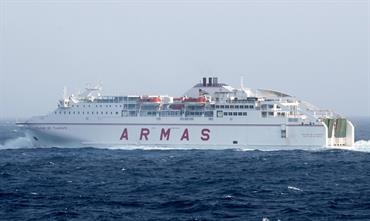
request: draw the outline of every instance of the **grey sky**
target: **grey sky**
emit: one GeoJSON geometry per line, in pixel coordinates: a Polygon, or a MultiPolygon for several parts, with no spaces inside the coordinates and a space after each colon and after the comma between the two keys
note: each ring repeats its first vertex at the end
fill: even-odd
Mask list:
{"type": "Polygon", "coordinates": [[[0,63],[0,118],[21,117],[44,114],[54,109],[58,100],[62,95],[63,85],[74,91],[84,87],[86,83],[102,80],[105,94],[159,94],[180,95],[200,80],[202,76],[218,76],[220,81],[239,87],[240,76],[244,76],[246,86],[254,88],[276,89],[288,93],[326,109],[331,109],[348,116],[370,116],[369,31],[369,2],[365,0],[261,0],[239,1],[177,0],[145,1],[63,0],[37,1],[1,0],[0,63]]]}

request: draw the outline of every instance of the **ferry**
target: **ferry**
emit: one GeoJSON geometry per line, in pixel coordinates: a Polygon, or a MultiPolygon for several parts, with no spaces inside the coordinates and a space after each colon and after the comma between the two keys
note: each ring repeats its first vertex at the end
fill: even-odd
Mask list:
{"type": "Polygon", "coordinates": [[[354,126],[349,120],[331,111],[321,109],[307,102],[281,92],[270,90],[245,88],[242,83],[239,90],[227,84],[219,82],[217,77],[203,77],[200,82],[196,84],[181,96],[151,95],[102,96],[102,86],[86,87],[82,93],[68,96],[65,92],[64,96],[58,103],[58,107],[46,115],[33,117],[23,122],[16,124],[25,129],[27,136],[31,139],[35,146],[42,147],[144,147],[149,146],[154,147],[204,149],[246,148],[259,149],[280,146],[286,148],[303,146],[308,147],[329,147],[350,146],[354,145],[354,126]]]}

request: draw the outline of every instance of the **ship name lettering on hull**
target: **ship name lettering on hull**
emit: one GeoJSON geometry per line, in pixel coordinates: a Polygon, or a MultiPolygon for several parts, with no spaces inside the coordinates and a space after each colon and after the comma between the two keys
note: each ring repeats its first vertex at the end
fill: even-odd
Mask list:
{"type": "MultiPolygon", "coordinates": [[[[169,128],[162,128],[160,132],[160,134],[159,138],[161,141],[164,140],[170,140],[171,134],[171,129],[169,128]]],[[[151,132],[149,128],[141,128],[139,134],[139,140],[149,140],[150,138],[151,132]]],[[[200,133],[200,139],[203,141],[207,141],[210,139],[210,135],[211,131],[207,128],[203,128],[200,133]]],[[[181,137],[177,138],[181,141],[189,141],[191,137],[190,136],[188,128],[186,128],[182,131],[181,136],[181,137]]],[[[121,140],[129,140],[129,132],[127,128],[124,128],[121,134],[120,139],[121,140]]]]}

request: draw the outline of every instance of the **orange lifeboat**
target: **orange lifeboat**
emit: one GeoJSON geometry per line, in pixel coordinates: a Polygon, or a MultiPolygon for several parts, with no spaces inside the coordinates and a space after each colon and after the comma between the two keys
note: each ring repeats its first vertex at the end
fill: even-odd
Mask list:
{"type": "Polygon", "coordinates": [[[161,103],[161,99],[158,95],[158,97],[142,97],[140,100],[141,102],[146,103],[161,103]]]}
{"type": "Polygon", "coordinates": [[[208,99],[204,96],[200,96],[197,98],[184,98],[183,102],[187,102],[200,103],[204,103],[208,102],[208,99]]]}
{"type": "Polygon", "coordinates": [[[192,97],[189,98],[187,97],[183,99],[183,102],[197,102],[197,98],[190,98],[192,97]]]}
{"type": "Polygon", "coordinates": [[[153,97],[149,98],[149,102],[156,103],[160,103],[161,102],[161,98],[159,96],[157,97],[153,97]]]}
{"type": "Polygon", "coordinates": [[[204,103],[208,102],[207,98],[203,96],[201,96],[197,98],[197,102],[200,103],[204,103]]]}

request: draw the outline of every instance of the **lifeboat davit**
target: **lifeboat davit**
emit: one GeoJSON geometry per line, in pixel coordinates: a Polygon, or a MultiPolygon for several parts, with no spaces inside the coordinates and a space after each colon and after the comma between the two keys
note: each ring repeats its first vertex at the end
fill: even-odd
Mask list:
{"type": "Polygon", "coordinates": [[[171,109],[176,110],[180,110],[184,108],[186,106],[183,104],[171,104],[170,107],[171,109]]]}
{"type": "Polygon", "coordinates": [[[176,102],[183,102],[184,101],[184,97],[180,97],[178,98],[173,98],[173,101],[176,102]]]}

